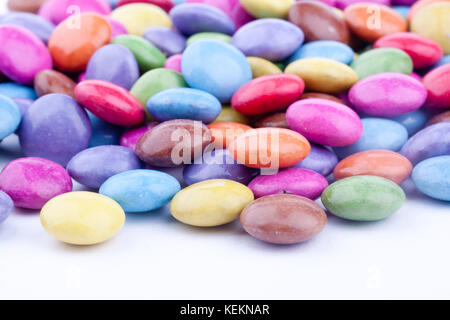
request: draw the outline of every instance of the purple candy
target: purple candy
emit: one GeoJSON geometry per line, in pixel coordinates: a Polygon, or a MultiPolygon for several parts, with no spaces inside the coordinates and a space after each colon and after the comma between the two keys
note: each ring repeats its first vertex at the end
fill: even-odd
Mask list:
{"type": "Polygon", "coordinates": [[[176,31],[172,29],[164,27],[153,27],[146,30],[143,37],[154,45],[160,50],[168,56],[170,56],[181,53],[183,52],[186,46],[186,38],[182,35],[176,31]]]}
{"type": "Polygon", "coordinates": [[[22,12],[10,12],[0,18],[0,24],[7,24],[20,26],[32,32],[42,40],[46,43],[49,39],[55,27],[54,25],[40,16],[35,14],[22,12]]]}
{"type": "Polygon", "coordinates": [[[156,122],[150,122],[145,125],[130,129],[125,132],[122,136],[120,140],[120,145],[124,147],[126,147],[134,151],[135,151],[136,147],[136,145],[139,140],[146,132],[154,127],[160,123],[156,122]]]}
{"type": "Polygon", "coordinates": [[[411,6],[416,2],[419,0],[392,0],[392,5],[399,6],[411,6]]]}
{"type": "Polygon", "coordinates": [[[390,6],[390,0],[336,0],[335,2],[335,6],[338,8],[343,10],[349,6],[353,4],[365,2],[366,3],[380,4],[383,5],[390,6]]]}
{"type": "Polygon", "coordinates": [[[307,157],[302,161],[292,167],[306,169],[314,171],[324,176],[328,176],[334,169],[338,162],[338,158],[336,154],[332,151],[322,146],[315,144],[311,143],[311,150],[307,157]]]}
{"type": "Polygon", "coordinates": [[[5,192],[1,191],[0,192],[0,223],[1,223],[6,220],[6,219],[10,214],[12,210],[14,205],[12,200],[5,192]]]}
{"type": "Polygon", "coordinates": [[[170,69],[180,73],[182,72],[181,68],[182,54],[176,54],[178,55],[174,55],[168,58],[165,63],[164,68],[170,69]]]}
{"type": "Polygon", "coordinates": [[[40,98],[33,103],[23,117],[19,132],[20,144],[25,155],[46,158],[65,166],[73,156],[88,147],[91,135],[91,126],[89,118],[85,110],[72,98],[66,95],[60,94],[49,94],[40,98]]]}
{"type": "Polygon", "coordinates": [[[34,101],[30,99],[24,98],[13,98],[14,103],[15,102],[19,109],[22,116],[25,114],[28,109],[33,103],[34,101]]]}

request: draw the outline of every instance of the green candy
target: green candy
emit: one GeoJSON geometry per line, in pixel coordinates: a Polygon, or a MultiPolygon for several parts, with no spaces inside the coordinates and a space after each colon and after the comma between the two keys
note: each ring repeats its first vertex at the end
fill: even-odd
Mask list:
{"type": "Polygon", "coordinates": [[[141,37],[134,35],[119,35],[112,40],[111,43],[121,45],[127,48],[132,52],[136,59],[140,70],[143,73],[152,69],[158,68],[162,68],[166,62],[166,58],[162,52],[155,46],[145,39],[141,37]]]}
{"type": "Polygon", "coordinates": [[[231,43],[232,39],[230,35],[220,33],[210,32],[203,32],[195,34],[188,38],[187,42],[187,46],[188,46],[198,41],[207,39],[210,40],[215,40],[222,41],[227,43],[231,43]]]}
{"type": "Polygon", "coordinates": [[[380,48],[367,51],[361,54],[351,65],[351,66],[357,74],[360,80],[372,75],[385,72],[391,72],[409,74],[413,71],[413,64],[409,55],[401,50],[393,48],[380,48]]]}
{"type": "Polygon", "coordinates": [[[324,205],[330,212],[339,217],[345,219],[359,221],[375,221],[383,219],[389,216],[400,208],[406,199],[404,191],[395,183],[387,179],[375,176],[354,176],[337,181],[330,185],[322,194],[321,198],[324,205]]]}

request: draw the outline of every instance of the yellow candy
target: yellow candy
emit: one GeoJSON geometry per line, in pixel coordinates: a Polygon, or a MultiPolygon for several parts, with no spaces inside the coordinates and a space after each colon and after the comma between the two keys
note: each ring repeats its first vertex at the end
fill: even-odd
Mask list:
{"type": "Polygon", "coordinates": [[[249,13],[255,17],[260,18],[267,18],[271,17],[280,18],[285,18],[288,14],[290,7],[294,4],[295,0],[240,0],[242,5],[249,13]]]}
{"type": "Polygon", "coordinates": [[[244,185],[234,181],[221,179],[207,180],[190,186],[184,189],[174,196],[170,205],[170,210],[173,216],[178,220],[189,225],[204,227],[219,226],[233,221],[238,218],[241,212],[247,204],[254,200],[254,196],[251,190],[244,185]]]}
{"type": "Polygon", "coordinates": [[[171,19],[164,10],[157,6],[144,3],[133,3],[131,4],[123,5],[114,10],[111,14],[112,18],[122,23],[130,34],[142,36],[147,29],[151,27],[159,26],[171,28],[172,26],[171,19]]]}
{"type": "Polygon", "coordinates": [[[438,2],[425,7],[416,13],[411,22],[411,31],[432,39],[439,43],[442,47],[445,54],[450,54],[450,2],[438,2]]]}
{"type": "Polygon", "coordinates": [[[125,221],[125,213],[118,203],[108,197],[92,192],[70,192],[58,196],[52,199],[42,208],[40,217],[43,227],[50,235],[63,242],[76,245],[90,245],[100,243],[109,239],[119,232],[125,221]]]}
{"type": "Polygon", "coordinates": [[[247,57],[247,61],[248,61],[252,70],[253,78],[256,78],[261,76],[274,74],[278,74],[282,73],[282,70],[277,66],[271,62],[265,59],[258,57],[247,57]]]}
{"type": "Polygon", "coordinates": [[[293,62],[287,66],[285,73],[297,75],[304,80],[308,91],[315,91],[333,94],[347,90],[358,81],[358,77],[354,70],[347,65],[334,60],[323,58],[305,58],[293,62]]]}
{"type": "Polygon", "coordinates": [[[249,119],[245,116],[229,106],[224,106],[221,112],[214,122],[235,122],[244,124],[248,124],[249,123],[249,119]]]}

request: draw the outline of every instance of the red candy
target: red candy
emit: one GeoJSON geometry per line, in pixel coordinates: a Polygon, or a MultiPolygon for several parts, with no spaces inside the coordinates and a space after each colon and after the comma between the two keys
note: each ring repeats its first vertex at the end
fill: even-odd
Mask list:
{"type": "Polygon", "coordinates": [[[145,116],[145,112],[143,107],[139,100],[132,95],[125,89],[119,86],[109,82],[100,80],[87,80],[78,84],[75,89],[75,95],[77,100],[86,108],[99,118],[110,123],[123,126],[131,126],[138,125],[144,122],[145,116]]]}
{"type": "Polygon", "coordinates": [[[450,64],[446,64],[435,69],[426,74],[422,81],[422,82],[428,91],[428,95],[426,105],[431,108],[437,108],[441,109],[450,108],[450,64]]]}

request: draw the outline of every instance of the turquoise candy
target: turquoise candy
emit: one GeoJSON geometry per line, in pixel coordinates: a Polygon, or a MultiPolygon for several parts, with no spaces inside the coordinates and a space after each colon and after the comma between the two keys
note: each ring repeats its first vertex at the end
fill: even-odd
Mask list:
{"type": "Polygon", "coordinates": [[[19,84],[12,82],[8,82],[4,83],[0,83],[0,94],[6,96],[10,98],[24,98],[34,100],[38,99],[37,98],[37,96],[35,92],[32,88],[19,84]]]}
{"type": "Polygon", "coordinates": [[[191,45],[184,51],[182,59],[182,75],[190,87],[208,92],[224,103],[229,102],[234,93],[243,85],[252,79],[252,70],[245,56],[237,49],[231,45],[217,40],[202,40],[191,45]]]}
{"type": "Polygon", "coordinates": [[[419,163],[414,169],[412,174],[412,178],[417,188],[423,193],[432,198],[441,200],[450,201],[450,156],[442,156],[430,158],[419,163]]]}
{"type": "Polygon", "coordinates": [[[186,88],[176,88],[165,90],[156,94],[147,101],[147,110],[158,120],[163,121],[178,119],[184,119],[197,120],[206,123],[212,123],[218,116],[222,109],[220,101],[212,95],[206,92],[194,89],[186,88]]]}
{"type": "Polygon", "coordinates": [[[318,57],[331,59],[345,64],[350,64],[353,60],[354,55],[354,51],[347,45],[341,42],[328,40],[322,40],[318,41],[313,41],[299,47],[289,59],[288,63],[304,58],[318,57]]]}
{"type": "Polygon", "coordinates": [[[176,193],[178,193],[181,189],[179,182],[174,178],[167,174],[160,171],[141,169],[123,172],[113,176],[104,182],[100,188],[99,193],[113,199],[121,205],[125,212],[144,212],[157,209],[168,203],[176,193]]]}
{"type": "Polygon", "coordinates": [[[21,121],[21,114],[19,108],[13,100],[5,96],[0,95],[0,141],[6,137],[15,132],[19,125],[21,121]]]}
{"type": "Polygon", "coordinates": [[[404,191],[395,183],[387,179],[375,176],[354,176],[337,181],[330,185],[322,194],[322,202],[329,212],[344,219],[359,221],[374,221],[383,219],[389,216],[400,208],[406,199],[404,191]]]}

